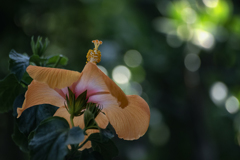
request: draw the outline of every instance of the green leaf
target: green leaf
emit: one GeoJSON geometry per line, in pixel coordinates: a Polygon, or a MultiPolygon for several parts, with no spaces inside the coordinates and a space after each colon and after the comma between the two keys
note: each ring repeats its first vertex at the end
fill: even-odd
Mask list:
{"type": "Polygon", "coordinates": [[[68,58],[66,56],[60,55],[55,55],[51,56],[48,56],[47,59],[48,59],[46,64],[48,65],[46,66],[50,66],[52,67],[56,64],[61,65],[65,66],[63,65],[67,65],[68,61],[68,58]]]}
{"type": "Polygon", "coordinates": [[[91,140],[93,150],[99,152],[103,156],[105,160],[110,160],[114,157],[118,155],[118,150],[114,143],[110,139],[106,140],[105,138],[104,142],[100,133],[94,133],[90,135],[88,139],[91,140]]]}
{"type": "Polygon", "coordinates": [[[31,149],[30,155],[31,153],[31,159],[34,160],[64,160],[64,157],[67,155],[68,151],[67,145],[72,144],[77,144],[84,140],[84,136],[83,131],[78,127],[74,127],[70,129],[69,126],[68,122],[63,118],[59,117],[51,117],[41,122],[41,123],[36,130],[34,135],[29,144],[29,148],[31,149]]]}
{"type": "Polygon", "coordinates": [[[9,68],[12,73],[14,73],[19,81],[21,80],[24,73],[25,73],[26,69],[29,64],[29,57],[26,55],[20,54],[15,51],[16,50],[11,50],[9,54],[10,61],[9,62],[9,68]]]}
{"type": "Polygon", "coordinates": [[[47,60],[46,58],[42,58],[38,56],[40,55],[32,55],[29,60],[29,61],[34,63],[38,66],[45,66],[45,64],[47,60]]]}
{"type": "MultiPolygon", "coordinates": [[[[16,119],[17,124],[20,131],[27,137],[29,136],[30,132],[31,132],[36,129],[37,126],[44,120],[50,117],[52,117],[58,108],[58,107],[50,105],[51,104],[41,104],[43,105],[39,105],[33,106],[25,110],[20,117],[16,119]]],[[[20,94],[15,100],[13,106],[13,116],[16,117],[17,117],[17,108],[21,108],[24,100],[24,94],[20,94]]]]}
{"type": "Polygon", "coordinates": [[[20,150],[22,150],[24,152],[29,152],[28,145],[28,140],[26,136],[22,133],[20,132],[16,123],[15,121],[14,127],[14,131],[12,135],[12,138],[16,145],[19,146],[20,150]]]}
{"type": "Polygon", "coordinates": [[[0,82],[0,103],[1,101],[0,109],[0,113],[6,112],[12,109],[13,102],[14,100],[20,92],[21,88],[21,86],[16,78],[14,74],[10,74],[2,80],[0,82]]]}

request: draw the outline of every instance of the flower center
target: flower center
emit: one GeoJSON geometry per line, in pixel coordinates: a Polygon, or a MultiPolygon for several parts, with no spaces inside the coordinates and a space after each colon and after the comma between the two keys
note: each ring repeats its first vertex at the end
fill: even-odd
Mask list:
{"type": "Polygon", "coordinates": [[[87,54],[86,59],[87,57],[87,62],[85,63],[89,62],[98,63],[101,61],[101,53],[98,49],[98,48],[102,43],[102,41],[97,40],[93,40],[92,43],[94,43],[94,47],[95,46],[93,50],[90,49],[87,54]]]}

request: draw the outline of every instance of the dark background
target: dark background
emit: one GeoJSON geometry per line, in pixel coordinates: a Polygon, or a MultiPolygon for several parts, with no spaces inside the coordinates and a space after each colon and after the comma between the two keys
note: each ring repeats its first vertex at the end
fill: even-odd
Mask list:
{"type": "MultiPolygon", "coordinates": [[[[45,55],[63,54],[69,58],[69,62],[66,68],[81,71],[85,64],[87,50],[93,48],[91,40],[98,39],[103,41],[103,45],[99,48],[102,53],[102,60],[99,64],[107,69],[109,77],[113,78],[126,94],[139,94],[148,102],[151,112],[151,120],[148,132],[143,137],[136,141],[126,141],[114,139],[120,152],[116,160],[240,160],[240,115],[239,110],[240,88],[240,9],[240,2],[236,0],[177,0],[173,1],[163,0],[9,0],[0,2],[0,78],[3,79],[8,73],[8,55],[11,49],[15,49],[19,53],[32,54],[30,42],[32,36],[38,36],[49,37],[50,43],[45,55]],[[120,75],[124,78],[114,78],[114,74],[120,75]],[[123,64],[123,69],[113,70],[123,64]]],[[[13,121],[12,112],[0,114],[0,160],[20,159],[28,159],[12,141],[11,136],[13,129],[13,121]]]]}

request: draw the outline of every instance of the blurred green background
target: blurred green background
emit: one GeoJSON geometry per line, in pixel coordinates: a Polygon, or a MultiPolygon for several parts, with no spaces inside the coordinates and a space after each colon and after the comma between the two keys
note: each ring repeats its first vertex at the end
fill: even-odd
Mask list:
{"type": "MultiPolygon", "coordinates": [[[[151,112],[151,122],[147,133],[137,141],[125,141],[115,138],[114,140],[120,151],[119,156],[114,160],[240,160],[240,114],[239,110],[240,88],[240,7],[240,1],[236,0],[97,0],[10,0],[1,2],[0,9],[0,78],[3,79],[8,73],[8,55],[11,49],[15,49],[19,53],[32,54],[30,46],[31,36],[38,36],[49,37],[50,43],[45,55],[63,54],[69,58],[67,69],[81,71],[86,63],[86,52],[94,47],[90,40],[98,39],[103,41],[103,45],[99,48],[102,53],[102,60],[99,64],[100,68],[120,86],[126,94],[137,94],[141,96],[148,102],[151,112]]],[[[0,114],[0,160],[28,159],[12,141],[11,136],[13,129],[13,120],[12,113],[0,114]]]]}

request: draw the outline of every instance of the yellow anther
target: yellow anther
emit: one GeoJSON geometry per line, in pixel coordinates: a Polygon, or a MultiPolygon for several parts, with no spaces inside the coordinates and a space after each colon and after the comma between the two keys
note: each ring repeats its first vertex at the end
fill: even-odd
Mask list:
{"type": "Polygon", "coordinates": [[[102,41],[97,40],[93,40],[92,43],[94,43],[94,50],[92,50],[90,49],[87,54],[86,59],[87,57],[87,62],[85,63],[89,62],[98,63],[101,61],[101,53],[98,49],[98,48],[102,43],[102,41]]]}

